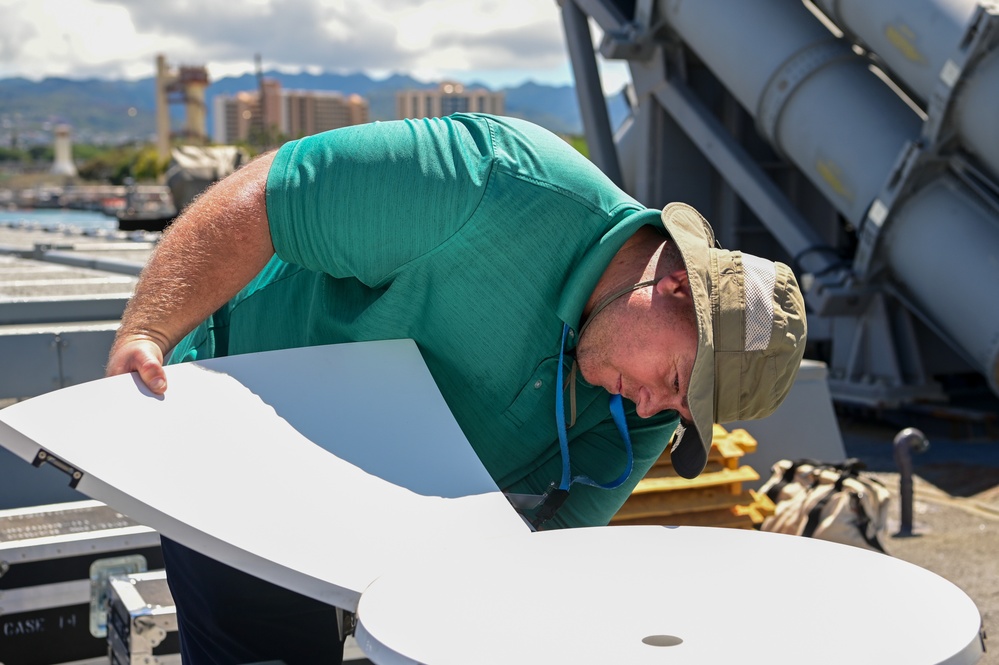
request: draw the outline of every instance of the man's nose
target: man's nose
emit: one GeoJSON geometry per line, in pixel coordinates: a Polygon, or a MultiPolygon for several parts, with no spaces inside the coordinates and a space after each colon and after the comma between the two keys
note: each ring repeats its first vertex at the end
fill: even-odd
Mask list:
{"type": "Polygon", "coordinates": [[[660,394],[653,394],[650,399],[641,402],[636,405],[636,412],[639,417],[644,418],[648,418],[658,414],[666,410],[679,410],[680,403],[678,399],[670,400],[669,395],[660,394]]]}
{"type": "Polygon", "coordinates": [[[693,422],[686,395],[681,396],[666,393],[658,395],[647,403],[636,408],[636,412],[640,417],[645,418],[653,416],[666,410],[675,410],[685,422],[693,422]]]}

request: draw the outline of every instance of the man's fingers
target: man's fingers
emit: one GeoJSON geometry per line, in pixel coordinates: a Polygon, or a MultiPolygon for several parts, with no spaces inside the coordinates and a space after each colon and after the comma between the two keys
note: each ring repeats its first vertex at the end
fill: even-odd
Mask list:
{"type": "Polygon", "coordinates": [[[145,385],[155,394],[163,394],[167,387],[166,375],[161,362],[155,358],[147,357],[137,369],[140,377],[145,385]]]}
{"type": "Polygon", "coordinates": [[[163,394],[167,387],[166,374],[163,368],[163,356],[162,351],[158,345],[147,339],[138,339],[125,342],[115,347],[109,358],[106,373],[109,376],[131,372],[137,372],[142,382],[155,394],[163,394]]]}

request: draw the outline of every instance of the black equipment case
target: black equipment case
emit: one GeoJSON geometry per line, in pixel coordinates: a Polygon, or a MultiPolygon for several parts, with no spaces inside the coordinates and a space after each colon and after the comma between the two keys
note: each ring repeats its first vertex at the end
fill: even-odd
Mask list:
{"type": "Polygon", "coordinates": [[[107,618],[108,577],[164,568],[158,533],[98,501],[79,501],[0,511],[0,662],[4,665],[51,665],[81,661],[108,662],[107,618]]]}
{"type": "Polygon", "coordinates": [[[109,656],[111,665],[180,665],[179,644],[176,610],[167,584],[165,570],[111,577],[110,581],[108,627],[109,656]]]}

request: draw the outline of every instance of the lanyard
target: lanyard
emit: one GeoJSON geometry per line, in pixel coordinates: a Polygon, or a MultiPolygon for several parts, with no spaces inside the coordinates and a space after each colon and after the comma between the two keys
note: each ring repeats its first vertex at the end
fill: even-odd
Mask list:
{"type": "Polygon", "coordinates": [[[572,484],[579,483],[607,490],[618,488],[630,477],[634,462],[633,448],[625,417],[621,395],[616,393],[610,396],[609,409],[616,426],[624,442],[627,455],[627,465],[619,477],[607,484],[601,484],[584,475],[571,476],[567,434],[565,422],[564,397],[564,379],[563,368],[565,346],[569,328],[566,323],[563,329],[557,373],[556,400],[556,421],[561,455],[562,471],[560,482],[557,488],[553,485],[546,493],[537,507],[532,523],[535,528],[552,518],[568,497],[569,490],[572,484]]]}

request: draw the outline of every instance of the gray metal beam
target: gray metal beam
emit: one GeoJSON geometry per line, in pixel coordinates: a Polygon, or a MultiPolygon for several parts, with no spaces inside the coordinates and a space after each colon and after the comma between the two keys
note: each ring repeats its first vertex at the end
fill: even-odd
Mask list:
{"type": "Polygon", "coordinates": [[[622,177],[610,122],[596,61],[596,57],[587,16],[572,0],[565,0],[562,6],[562,15],[567,44],[573,66],[581,114],[592,162],[617,185],[622,186],[622,177]]]}
{"type": "Polygon", "coordinates": [[[37,297],[9,302],[0,302],[0,325],[16,325],[54,323],[73,321],[77,322],[102,321],[120,319],[130,295],[129,293],[95,296],[91,295],[50,297],[37,297]]]}
{"type": "Polygon", "coordinates": [[[40,252],[32,257],[37,260],[76,267],[80,267],[107,272],[138,276],[144,266],[144,262],[127,261],[119,259],[80,254],[73,252],[54,250],[40,252]]]}
{"type": "Polygon", "coordinates": [[[3,359],[4,368],[0,375],[0,398],[24,398],[46,393],[61,387],[61,376],[56,333],[40,331],[34,333],[14,334],[6,334],[0,329],[0,355],[3,359]]]}
{"type": "Polygon", "coordinates": [[[61,388],[101,378],[104,374],[104,367],[118,323],[106,322],[87,325],[55,325],[30,327],[0,327],[0,355],[3,359],[3,370],[0,374],[0,398],[28,398],[61,388]]]}
{"type": "Polygon", "coordinates": [[[622,30],[627,25],[627,20],[618,10],[615,6],[602,0],[559,0],[560,5],[572,4],[577,5],[578,9],[594,19],[604,32],[610,32],[622,30]]]}

